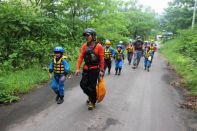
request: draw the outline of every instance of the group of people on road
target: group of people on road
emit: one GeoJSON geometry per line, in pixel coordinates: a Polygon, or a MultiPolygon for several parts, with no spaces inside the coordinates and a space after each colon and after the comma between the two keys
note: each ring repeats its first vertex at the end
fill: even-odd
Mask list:
{"type": "Polygon", "coordinates": [[[104,70],[105,68],[104,73],[108,67],[108,76],[111,72],[110,73],[111,69],[113,57],[115,60],[115,73],[116,71],[115,75],[120,75],[121,73],[122,68],[123,64],[124,57],[124,53],[122,45],[120,44],[117,45],[117,50],[114,50],[111,46],[111,42],[108,40],[106,40],[105,44],[106,44],[104,48],[104,56],[105,66],[104,70]]]}
{"type": "MultiPolygon", "coordinates": [[[[145,60],[144,59],[145,70],[149,71],[153,58],[155,50],[155,47],[153,43],[150,44],[142,41],[140,37],[138,36],[135,42],[130,41],[127,47],[125,48],[122,41],[116,46],[116,50],[112,48],[110,40],[105,40],[105,47],[103,47],[101,43],[97,41],[97,35],[95,30],[91,28],[84,29],[83,35],[87,41],[82,45],[81,52],[78,59],[76,67],[76,76],[80,75],[81,71],[80,72],[81,65],[84,61],[82,76],[80,83],[80,86],[83,91],[88,97],[86,102],[89,110],[94,109],[97,100],[96,87],[98,80],[105,75],[106,69],[109,76],[111,73],[112,61],[115,60],[115,75],[121,75],[122,68],[123,66],[123,62],[125,58],[124,53],[125,49],[127,52],[127,56],[129,65],[130,65],[133,57],[133,69],[137,68],[140,62],[141,57],[144,56],[145,60]]],[[[65,77],[69,72],[69,65],[64,55],[64,49],[61,47],[55,47],[54,50],[55,55],[50,64],[49,71],[49,76],[52,81],[51,86],[56,94],[56,100],[58,105],[64,102],[64,83],[65,77]],[[52,72],[55,74],[52,76],[52,72]]]]}
{"type": "Polygon", "coordinates": [[[135,41],[132,43],[131,39],[127,47],[127,56],[129,65],[131,64],[132,58],[134,58],[133,63],[133,67],[131,68],[135,69],[137,68],[140,62],[142,56],[144,56],[144,70],[147,70],[149,73],[149,69],[151,66],[151,64],[153,60],[154,54],[156,51],[157,50],[156,45],[152,39],[149,43],[148,41],[143,42],[140,37],[141,36],[138,36],[136,41],[135,41]]]}

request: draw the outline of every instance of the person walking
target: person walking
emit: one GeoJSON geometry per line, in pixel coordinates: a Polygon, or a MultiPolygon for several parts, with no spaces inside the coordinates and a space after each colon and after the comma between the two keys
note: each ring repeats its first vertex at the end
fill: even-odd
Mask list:
{"type": "Polygon", "coordinates": [[[147,46],[144,52],[144,70],[147,70],[149,73],[149,70],[151,66],[151,56],[152,58],[151,54],[152,50],[151,52],[150,46],[147,46]]]}
{"type": "Polygon", "coordinates": [[[143,41],[142,41],[140,36],[137,36],[137,40],[133,43],[134,52],[134,56],[133,67],[131,68],[136,69],[137,68],[140,62],[140,60],[143,54],[143,41]]]}
{"type": "Polygon", "coordinates": [[[130,42],[127,47],[126,49],[127,51],[127,56],[129,65],[131,65],[131,63],[133,55],[133,46],[131,42],[130,42]]]}
{"type": "Polygon", "coordinates": [[[97,100],[96,91],[96,87],[99,76],[102,77],[103,77],[104,73],[104,49],[101,44],[96,42],[96,32],[95,30],[91,28],[87,28],[86,30],[85,28],[83,35],[86,39],[86,41],[82,46],[81,52],[79,58],[78,57],[78,62],[76,68],[76,75],[79,75],[80,73],[80,67],[84,59],[84,64],[83,69],[82,78],[80,82],[80,85],[83,91],[88,97],[87,103],[89,111],[95,108],[95,105],[97,100]]]}
{"type": "Polygon", "coordinates": [[[122,67],[123,67],[124,53],[122,49],[122,45],[117,45],[117,50],[114,55],[115,63],[115,75],[120,75],[121,73],[122,67]]]}
{"type": "Polygon", "coordinates": [[[54,50],[55,55],[53,59],[51,61],[49,68],[49,78],[53,80],[52,81],[51,86],[54,91],[57,95],[55,100],[57,101],[57,104],[62,104],[64,101],[64,83],[66,75],[69,73],[69,65],[65,58],[64,54],[63,56],[64,50],[63,48],[58,46],[59,47],[55,47],[54,50]],[[52,77],[52,72],[54,72],[54,74],[52,77]]]}
{"type": "Polygon", "coordinates": [[[105,64],[104,69],[105,71],[108,67],[108,76],[111,72],[109,71],[111,71],[112,59],[113,54],[114,56],[114,50],[111,46],[111,42],[108,40],[107,39],[105,43],[106,45],[104,51],[104,56],[105,64]]]}

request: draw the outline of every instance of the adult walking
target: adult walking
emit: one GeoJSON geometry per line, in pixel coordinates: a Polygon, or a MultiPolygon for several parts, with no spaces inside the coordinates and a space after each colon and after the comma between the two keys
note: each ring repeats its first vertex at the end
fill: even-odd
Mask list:
{"type": "Polygon", "coordinates": [[[87,103],[89,111],[95,108],[95,104],[97,100],[96,95],[96,89],[97,81],[99,77],[99,74],[102,78],[104,74],[104,50],[101,44],[96,42],[96,32],[95,30],[91,28],[87,28],[86,30],[85,28],[83,35],[86,39],[86,41],[82,46],[81,52],[79,57],[78,60],[77,66],[76,75],[79,75],[80,73],[80,67],[84,59],[85,65],[84,63],[83,69],[82,78],[80,82],[80,85],[83,91],[88,97],[87,103]]]}
{"type": "Polygon", "coordinates": [[[142,41],[140,36],[137,36],[137,40],[133,43],[134,55],[133,67],[131,68],[136,69],[137,68],[140,62],[140,60],[143,54],[143,41],[142,41]]]}

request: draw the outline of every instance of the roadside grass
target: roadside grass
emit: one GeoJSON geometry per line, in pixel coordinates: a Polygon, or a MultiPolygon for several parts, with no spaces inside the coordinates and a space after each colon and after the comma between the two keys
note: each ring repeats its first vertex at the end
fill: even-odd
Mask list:
{"type": "Polygon", "coordinates": [[[178,47],[179,49],[180,44],[179,40],[175,39],[173,40],[171,40],[165,43],[163,43],[161,50],[162,53],[166,56],[169,61],[171,65],[181,77],[183,77],[185,83],[187,87],[191,94],[192,95],[197,95],[197,65],[195,65],[194,60],[191,59],[191,58],[184,56],[181,54],[177,52],[178,47]]]}
{"type": "Polygon", "coordinates": [[[38,66],[36,66],[31,68],[19,71],[7,73],[0,76],[0,103],[10,103],[19,100],[19,94],[26,93],[31,89],[32,89],[33,85],[43,82],[46,82],[48,79],[47,71],[38,66]]]}
{"type": "MultiPolygon", "coordinates": [[[[29,92],[36,84],[40,84],[49,81],[48,74],[48,67],[44,68],[43,68],[39,66],[35,66],[28,69],[18,71],[14,72],[5,73],[0,75],[0,104],[11,103],[20,100],[20,96],[18,95],[23,94],[29,92]]],[[[71,60],[69,61],[70,67],[70,72],[73,73],[71,72],[75,71],[76,63],[78,61],[71,60]]]]}

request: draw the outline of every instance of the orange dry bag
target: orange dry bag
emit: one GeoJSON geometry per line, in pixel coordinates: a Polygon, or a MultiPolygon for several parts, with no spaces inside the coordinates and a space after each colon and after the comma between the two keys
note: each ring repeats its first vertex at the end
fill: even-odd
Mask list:
{"type": "Polygon", "coordinates": [[[100,78],[100,80],[97,85],[96,92],[97,90],[97,101],[98,103],[102,101],[104,98],[106,93],[106,89],[105,85],[104,78],[100,78]]]}

